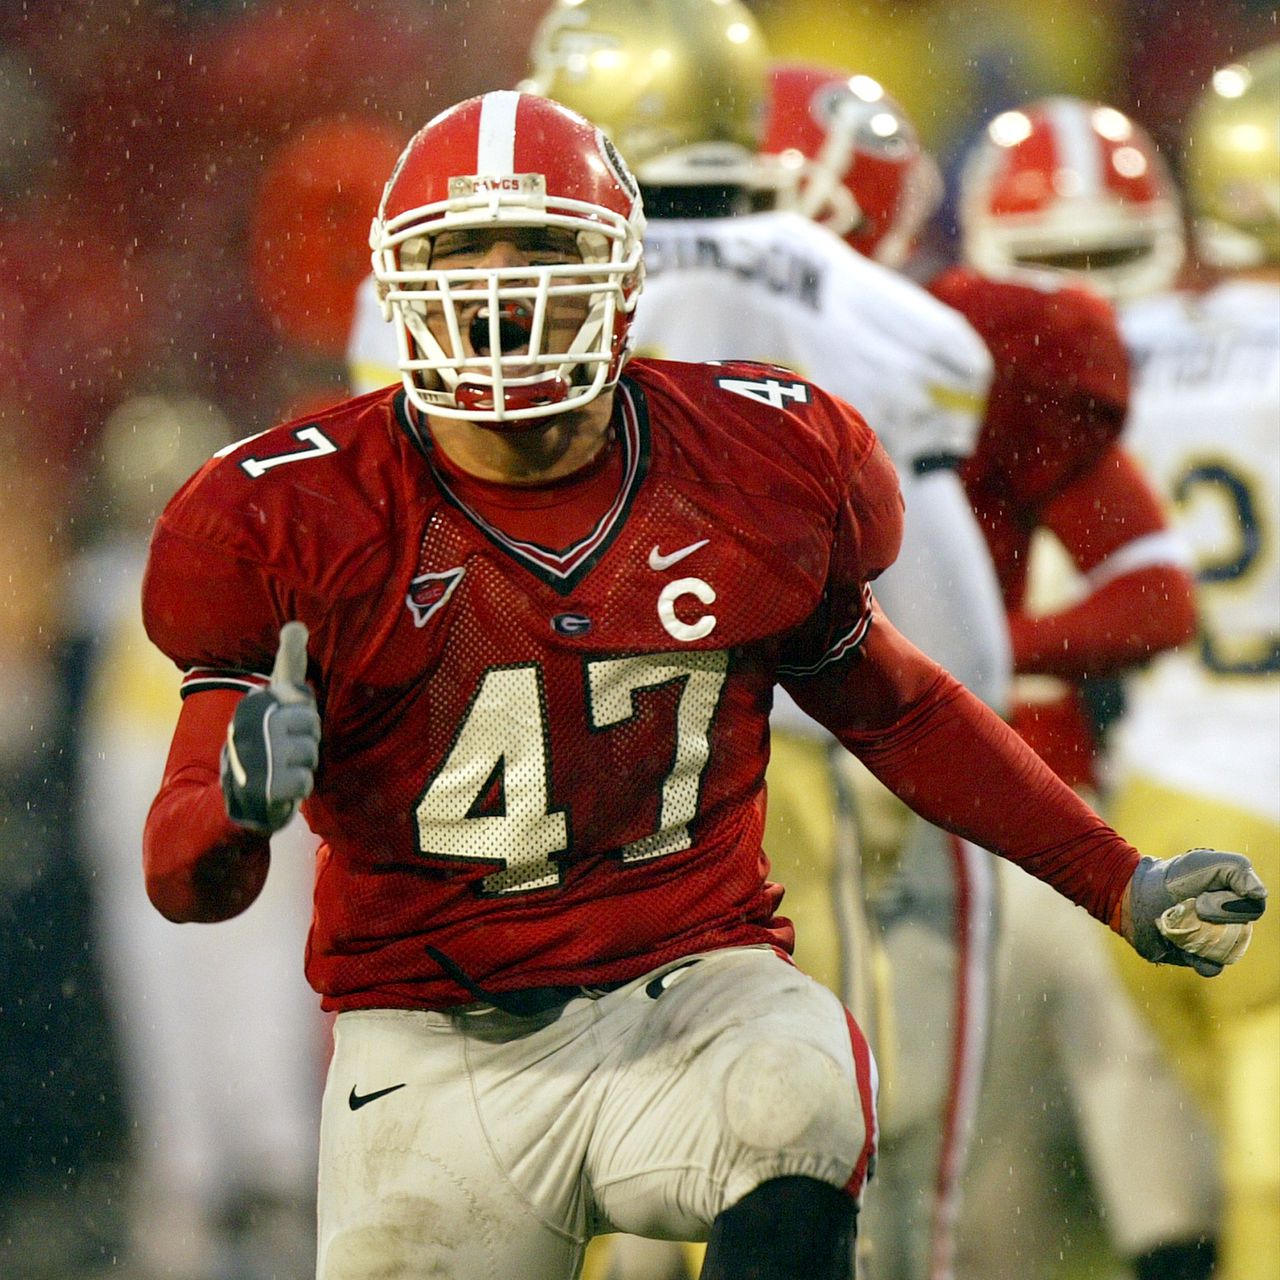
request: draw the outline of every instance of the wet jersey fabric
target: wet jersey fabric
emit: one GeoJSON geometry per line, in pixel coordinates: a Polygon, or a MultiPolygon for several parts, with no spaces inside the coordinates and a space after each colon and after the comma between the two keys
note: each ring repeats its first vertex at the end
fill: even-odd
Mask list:
{"type": "Polygon", "coordinates": [[[960,311],[983,338],[993,354],[995,372],[977,447],[961,468],[962,478],[991,546],[1007,604],[1019,604],[1025,587],[1026,553],[1036,515],[1099,459],[1121,434],[1129,395],[1128,359],[1111,304],[1088,291],[1047,278],[1043,288],[1026,283],[991,279],[959,266],[943,273],[928,286],[933,295],[960,311]]]}
{"type": "Polygon", "coordinates": [[[803,680],[855,651],[871,623],[870,581],[894,559],[901,533],[901,501],[892,465],[858,413],[796,376],[770,367],[633,361],[617,397],[617,488],[601,503],[598,477],[551,488],[552,501],[596,503],[562,525],[580,531],[570,545],[550,547],[512,536],[465,498],[449,470],[421,452],[400,390],[379,391],[225,449],[180,491],[157,524],[144,589],[144,616],[151,639],[186,672],[185,692],[261,685],[285,621],[304,621],[324,734],[316,789],[303,811],[322,841],[307,973],[329,1008],[452,1006],[485,991],[624,981],[693,950],[764,943],[789,952],[793,936],[761,847],[768,718],[775,679],[803,680]]]}

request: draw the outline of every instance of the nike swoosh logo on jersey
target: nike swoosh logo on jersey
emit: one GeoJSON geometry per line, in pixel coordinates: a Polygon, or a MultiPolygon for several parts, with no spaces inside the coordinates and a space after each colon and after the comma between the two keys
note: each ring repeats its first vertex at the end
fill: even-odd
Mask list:
{"type": "Polygon", "coordinates": [[[656,543],[650,552],[648,559],[648,565],[651,570],[660,571],[669,568],[704,546],[708,544],[709,540],[705,538],[665,555],[661,554],[656,543]]]}
{"type": "Polygon", "coordinates": [[[362,1095],[358,1094],[354,1085],[348,1099],[350,1110],[355,1111],[369,1103],[405,1087],[407,1082],[398,1084],[362,1095]]]}

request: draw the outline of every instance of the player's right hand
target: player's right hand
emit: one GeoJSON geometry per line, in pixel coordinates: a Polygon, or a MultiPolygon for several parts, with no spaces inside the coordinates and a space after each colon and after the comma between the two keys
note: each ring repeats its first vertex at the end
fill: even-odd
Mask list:
{"type": "Polygon", "coordinates": [[[235,823],[268,835],[282,828],[294,814],[300,801],[311,793],[318,761],[321,727],[313,693],[306,683],[306,625],[292,620],[281,629],[280,642],[268,687],[245,696],[235,709],[221,755],[221,781],[228,814],[235,823]]]}
{"type": "Polygon", "coordinates": [[[1265,910],[1266,890],[1247,858],[1239,854],[1209,849],[1195,849],[1169,860],[1141,859],[1130,884],[1127,938],[1139,953],[1152,962],[1190,966],[1203,976],[1214,976],[1242,957],[1250,942],[1254,922],[1265,910]]]}

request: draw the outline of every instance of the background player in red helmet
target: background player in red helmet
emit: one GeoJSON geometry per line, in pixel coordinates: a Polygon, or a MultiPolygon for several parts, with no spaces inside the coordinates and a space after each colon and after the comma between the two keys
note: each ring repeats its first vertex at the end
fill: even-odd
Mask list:
{"type": "Polygon", "coordinates": [[[1015,709],[1015,725],[1072,785],[1095,786],[1096,713],[1106,703],[1090,687],[1187,640],[1194,631],[1194,592],[1186,552],[1171,536],[1158,497],[1120,443],[1129,397],[1129,359],[1110,300],[1171,284],[1184,257],[1179,202],[1166,168],[1143,128],[1113,107],[1059,96],[996,117],[967,157],[961,179],[961,245],[966,265],[945,272],[930,284],[934,293],[964,312],[987,338],[997,363],[984,444],[963,475],[1000,567],[1010,618],[1016,671],[1061,682],[1015,709]],[[1080,580],[1079,598],[1047,612],[1029,607],[1030,536],[1041,527],[1064,548],[1080,580]]]}
{"type": "MultiPolygon", "coordinates": [[[[1144,127],[1105,103],[1057,95],[996,116],[967,155],[961,172],[959,207],[962,251],[968,265],[936,281],[935,292],[964,290],[982,271],[995,281],[985,292],[1019,292],[1040,313],[1060,321],[1032,352],[1009,324],[992,328],[1010,348],[1010,365],[1034,366],[1036,356],[1052,374],[1057,352],[1079,352],[1061,372],[1064,384],[1079,370],[1076,395],[1057,397],[1041,384],[1040,421],[1060,422],[1061,438],[1095,463],[1053,485],[1055,457],[1042,445],[1039,458],[1014,469],[1033,483],[1038,469],[1049,483],[1048,532],[1030,546],[1022,588],[1027,605],[1014,623],[1014,651],[1028,669],[1052,676],[1018,708],[1017,725],[1067,780],[1108,796],[1107,726],[1123,709],[1122,681],[1180,651],[1195,632],[1190,556],[1145,466],[1140,482],[1123,476],[1135,466],[1131,449],[1134,404],[1133,349],[1120,322],[1128,303],[1171,288],[1185,259],[1182,209],[1170,172],[1144,127]],[[1109,395],[1104,382],[1108,369],[1124,396],[1109,395]],[[1086,549],[1095,537],[1103,540],[1101,562],[1086,549]],[[1104,349],[1086,345],[1091,332],[1104,349]]],[[[1100,1078],[1095,1065],[1070,1065],[1073,1048],[1063,1047],[1064,1076],[1086,1082],[1071,1088],[1096,1190],[1119,1250],[1134,1256],[1138,1277],[1197,1277],[1214,1272],[1223,1220],[1225,1167],[1208,1113],[1215,1099],[1186,1093],[1186,1081],[1170,1074],[1168,1045],[1149,1043],[1151,1000],[1098,999],[1111,990],[1109,956],[1097,963],[1093,1005],[1125,1018],[1130,1003],[1144,1015],[1129,1030],[1134,1049],[1124,1070],[1100,1078]],[[1188,1121],[1170,1132],[1160,1164],[1176,1176],[1143,1206],[1147,1220],[1130,1228],[1133,1199],[1115,1134],[1132,1114],[1158,1096],[1175,1102],[1188,1121]]],[[[997,410],[1016,420],[1030,393],[1016,380],[997,410]]],[[[1060,1001],[1060,1023],[1083,1032],[1089,1020],[1073,1017],[1070,1001],[1060,1001]]],[[[988,476],[979,489],[991,500],[1003,482],[988,476]]]]}
{"type": "MultiPolygon", "coordinates": [[[[995,360],[995,375],[979,445],[960,472],[997,563],[1008,612],[1016,672],[1068,682],[1048,709],[1042,698],[1014,710],[1015,725],[1073,786],[1092,784],[1095,742],[1081,682],[1115,674],[1187,639],[1194,629],[1193,589],[1182,547],[1171,537],[1157,497],[1119,444],[1130,388],[1128,358],[1113,310],[1051,251],[1044,207],[1052,205],[1052,222],[1103,236],[1108,220],[1128,226],[1127,248],[1099,250],[1100,275],[1117,292],[1175,272],[1182,256],[1176,198],[1155,152],[1139,127],[1114,109],[1055,98],[993,122],[987,137],[1026,133],[1019,146],[985,141],[966,168],[961,218],[967,262],[929,281],[931,292],[963,313],[987,341],[995,360]],[[1062,543],[1088,587],[1081,599],[1046,616],[1027,609],[1029,552],[1036,529],[1048,530],[1062,543]],[[1070,144],[1089,157],[1090,172],[1139,169],[1134,178],[1117,177],[1115,198],[1083,189],[1070,202],[1055,198],[1047,179],[1004,153],[1025,146],[1039,156],[1070,144]],[[991,217],[1022,200],[1015,215],[991,217]]],[[[774,70],[775,94],[765,146],[778,174],[783,202],[801,208],[844,235],[855,248],[891,265],[903,266],[939,193],[936,170],[899,107],[875,80],[814,67],[782,65],[774,70]]]]}
{"type": "Polygon", "coordinates": [[[148,893],[167,917],[212,922],[237,914],[259,894],[270,864],[267,840],[300,806],[322,842],[306,970],[338,1019],[321,1126],[318,1275],[326,1280],[382,1274],[552,1278],[575,1274],[586,1239],[605,1230],[709,1238],[704,1278],[845,1278],[858,1200],[874,1151],[874,1069],[860,1033],[836,998],[789,963],[792,937],[760,843],[769,707],[776,680],[925,817],[1012,858],[1126,936],[1146,957],[1216,974],[1245,949],[1266,891],[1242,856],[1203,850],[1157,864],[1122,841],[987,708],[893,630],[869,588],[897,552],[902,507],[893,467],[856,411],[799,378],[779,401],[751,393],[776,375],[755,365],[627,361],[629,318],[640,292],[642,213],[634,178],[600,131],[548,100],[502,91],[458,104],[419,131],[393,170],[370,237],[391,320],[405,331],[401,384],[224,449],[179,491],[156,525],[142,596],[149,636],[184,670],[184,705],[143,843],[148,893]]]}

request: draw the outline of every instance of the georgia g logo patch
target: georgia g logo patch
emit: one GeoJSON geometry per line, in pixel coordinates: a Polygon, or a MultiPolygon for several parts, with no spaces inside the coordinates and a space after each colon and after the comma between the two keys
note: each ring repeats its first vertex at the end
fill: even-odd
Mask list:
{"type": "Polygon", "coordinates": [[[406,599],[406,604],[413,616],[415,627],[420,628],[447,602],[465,573],[464,566],[445,571],[420,575],[412,580],[406,599]]]}

